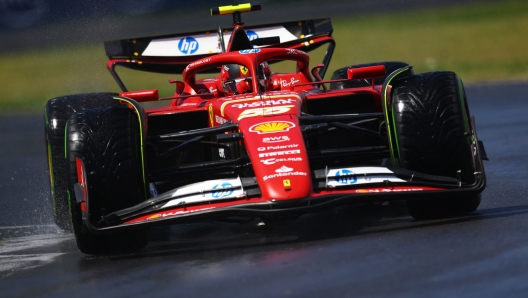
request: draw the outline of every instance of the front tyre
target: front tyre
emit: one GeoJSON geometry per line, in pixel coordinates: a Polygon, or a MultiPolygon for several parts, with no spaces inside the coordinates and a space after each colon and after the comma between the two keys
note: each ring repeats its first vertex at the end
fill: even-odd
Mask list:
{"type": "Polygon", "coordinates": [[[71,231],[71,221],[68,201],[67,164],[65,158],[65,128],[68,118],[77,111],[99,107],[118,106],[123,106],[117,101],[112,98],[118,94],[110,93],[90,93],[86,94],[81,94],[64,96],[55,98],[48,101],[44,109],[45,131],[45,136],[48,159],[48,165],[50,181],[52,207],[54,220],[58,227],[65,231],[71,231]]]}
{"type": "MultiPolygon", "coordinates": [[[[469,119],[469,113],[464,89],[460,79],[454,72],[432,72],[413,76],[394,84],[392,91],[392,107],[393,133],[395,140],[395,161],[400,167],[426,174],[449,177],[460,179],[462,184],[469,185],[475,182],[473,153],[471,147],[472,141],[471,137],[472,131],[469,119]]],[[[437,198],[426,200],[412,200],[407,202],[410,214],[417,219],[424,219],[467,214],[475,211],[480,203],[480,194],[444,199],[437,198]]]]}
{"type": "Polygon", "coordinates": [[[126,107],[113,107],[80,111],[74,115],[67,121],[67,159],[69,167],[69,198],[73,229],[78,247],[85,254],[99,254],[138,250],[144,247],[148,241],[148,231],[142,229],[129,232],[107,235],[101,235],[93,233],[86,224],[96,227],[101,218],[115,211],[136,205],[142,202],[146,199],[143,177],[143,167],[141,159],[140,131],[138,117],[132,110],[126,107]],[[83,161],[88,196],[88,213],[82,211],[81,199],[76,199],[74,185],[79,179],[76,159],[83,161]]]}

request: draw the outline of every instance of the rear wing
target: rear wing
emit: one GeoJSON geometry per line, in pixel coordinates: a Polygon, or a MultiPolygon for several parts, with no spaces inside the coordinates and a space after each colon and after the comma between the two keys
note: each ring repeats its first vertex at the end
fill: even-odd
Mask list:
{"type": "MultiPolygon", "coordinates": [[[[109,60],[107,64],[108,69],[122,90],[128,91],[114,70],[117,65],[136,70],[160,73],[175,74],[181,74],[187,65],[199,59],[224,52],[231,39],[233,30],[219,28],[215,30],[194,32],[153,37],[126,39],[104,42],[105,50],[109,60]]],[[[320,76],[323,77],[330,62],[335,46],[335,42],[332,37],[333,29],[329,18],[243,27],[252,47],[277,47],[298,49],[307,52],[314,50],[323,45],[329,46],[321,63],[325,64],[319,71],[320,76]]]]}

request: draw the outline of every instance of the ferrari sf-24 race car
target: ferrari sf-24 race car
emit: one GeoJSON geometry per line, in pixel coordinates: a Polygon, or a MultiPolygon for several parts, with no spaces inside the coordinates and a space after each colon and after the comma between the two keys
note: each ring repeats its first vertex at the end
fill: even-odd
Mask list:
{"type": "Polygon", "coordinates": [[[55,222],[63,229],[73,229],[79,250],[91,254],[143,248],[148,243],[148,229],[153,226],[204,221],[269,221],[297,216],[342,204],[362,204],[406,200],[411,215],[417,219],[466,214],[475,211],[480,203],[480,194],[486,185],[482,160],[487,159],[482,142],[477,137],[474,119],[470,115],[462,81],[455,73],[446,71],[414,74],[412,66],[402,62],[381,62],[344,67],[334,72],[330,81],[323,79],[335,47],[330,19],[320,19],[247,27],[241,22],[241,13],[261,9],[259,4],[240,4],[211,9],[213,15],[232,14],[234,25],[229,37],[224,37],[225,29],[148,38],[118,40],[105,43],[109,70],[122,90],[120,94],[96,93],[65,96],[51,99],[45,107],[46,138],[55,222]],[[117,66],[146,71],[170,74],[182,73],[182,81],[171,80],[176,92],[169,98],[160,98],[156,89],[129,91],[116,73],[117,66]],[[308,52],[323,46],[327,48],[322,62],[310,69],[308,52]],[[142,103],[167,99],[168,105],[146,109],[142,103]],[[271,70],[281,63],[291,64],[291,73],[271,70]]]}

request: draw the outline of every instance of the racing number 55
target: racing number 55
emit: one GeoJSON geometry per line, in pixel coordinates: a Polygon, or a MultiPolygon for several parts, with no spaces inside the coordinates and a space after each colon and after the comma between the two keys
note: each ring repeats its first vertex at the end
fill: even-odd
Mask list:
{"type": "Polygon", "coordinates": [[[242,112],[237,119],[239,120],[244,118],[251,117],[264,116],[268,116],[277,114],[281,114],[289,112],[293,107],[296,107],[293,105],[285,105],[287,106],[269,107],[258,108],[252,109],[248,109],[242,112]]]}

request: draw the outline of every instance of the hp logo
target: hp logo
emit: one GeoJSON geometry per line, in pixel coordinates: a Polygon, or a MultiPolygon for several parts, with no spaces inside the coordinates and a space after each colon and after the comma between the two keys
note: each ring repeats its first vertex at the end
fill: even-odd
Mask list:
{"type": "Polygon", "coordinates": [[[252,31],[246,31],[247,36],[250,41],[254,40],[260,37],[258,35],[256,32],[252,31]]]}
{"type": "Polygon", "coordinates": [[[216,190],[212,193],[212,197],[217,199],[226,197],[232,194],[233,193],[232,184],[231,184],[227,182],[223,182],[225,183],[215,184],[217,185],[213,186],[213,190],[216,190]]]}
{"type": "Polygon", "coordinates": [[[195,38],[191,37],[186,37],[182,39],[181,39],[179,43],[178,44],[178,49],[183,53],[188,55],[193,54],[198,50],[199,46],[199,45],[195,38]]]}
{"type": "Polygon", "coordinates": [[[357,182],[357,178],[355,173],[349,170],[341,170],[336,173],[336,175],[335,179],[338,183],[343,184],[354,184],[357,182]]]}
{"type": "Polygon", "coordinates": [[[260,49],[248,49],[244,50],[240,50],[239,53],[242,54],[247,54],[256,53],[260,52],[260,49]]]}

